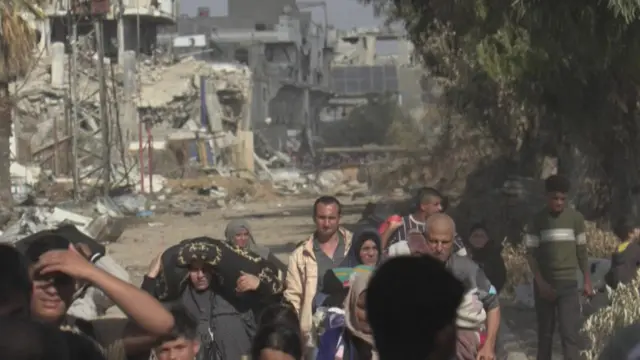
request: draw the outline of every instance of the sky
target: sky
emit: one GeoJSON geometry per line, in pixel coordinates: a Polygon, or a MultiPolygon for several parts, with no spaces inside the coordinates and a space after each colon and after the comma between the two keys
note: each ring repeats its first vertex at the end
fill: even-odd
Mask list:
{"type": "MultiPolygon", "coordinates": [[[[325,0],[328,8],[329,22],[339,29],[350,29],[354,27],[366,27],[375,26],[381,24],[382,20],[374,18],[372,8],[360,5],[356,0],[325,0]]],[[[227,0],[184,0],[180,2],[181,12],[195,17],[197,8],[209,5],[211,11],[210,16],[225,16],[227,11],[227,0]]],[[[322,23],[323,19],[323,14],[321,9],[317,8],[312,10],[313,17],[316,22],[322,23]]]]}
{"type": "MultiPolygon", "coordinates": [[[[357,0],[325,0],[327,4],[329,23],[338,29],[347,30],[357,27],[372,27],[382,25],[384,19],[376,19],[373,15],[373,9],[369,6],[360,5],[357,0]]],[[[227,1],[234,1],[232,0],[182,0],[180,4],[181,9],[181,13],[196,17],[198,8],[209,5],[211,16],[227,16],[227,1]]],[[[395,52],[397,46],[394,42],[378,41],[376,46],[378,54],[390,54],[395,52]]],[[[321,24],[324,22],[324,14],[321,8],[304,9],[303,11],[312,11],[312,18],[316,23],[321,24]]]]}

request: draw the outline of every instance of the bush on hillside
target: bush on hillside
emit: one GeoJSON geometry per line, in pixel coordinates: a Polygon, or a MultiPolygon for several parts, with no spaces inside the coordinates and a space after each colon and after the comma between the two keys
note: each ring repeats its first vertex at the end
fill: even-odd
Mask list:
{"type": "MultiPolygon", "coordinates": [[[[640,271],[635,279],[629,285],[619,285],[615,290],[607,289],[609,294],[611,305],[597,311],[588,317],[581,330],[588,340],[589,344],[583,354],[586,360],[595,360],[599,358],[601,353],[616,331],[640,322],[640,293],[638,290],[640,287],[640,271]]],[[[631,347],[635,344],[629,344],[631,347]]]]}

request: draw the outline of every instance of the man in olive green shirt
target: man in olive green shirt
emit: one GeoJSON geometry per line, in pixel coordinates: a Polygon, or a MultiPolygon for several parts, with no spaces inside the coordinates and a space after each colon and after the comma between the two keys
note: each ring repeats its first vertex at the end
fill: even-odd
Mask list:
{"type": "Polygon", "coordinates": [[[590,297],[592,289],[588,264],[584,218],[580,212],[565,206],[570,185],[567,179],[557,174],[546,179],[547,206],[531,218],[526,228],[524,241],[528,251],[528,262],[534,277],[534,291],[538,328],[538,347],[537,360],[551,360],[553,335],[557,313],[562,343],[564,360],[580,360],[580,336],[579,331],[581,316],[576,269],[580,268],[584,277],[584,293],[590,297]]]}

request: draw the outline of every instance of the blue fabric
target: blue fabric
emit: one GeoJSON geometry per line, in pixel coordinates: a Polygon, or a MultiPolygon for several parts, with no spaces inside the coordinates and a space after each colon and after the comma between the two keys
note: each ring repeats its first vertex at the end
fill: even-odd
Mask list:
{"type": "Polygon", "coordinates": [[[320,337],[318,344],[318,351],[316,360],[335,360],[336,352],[338,348],[342,343],[341,339],[345,326],[345,321],[344,314],[333,313],[329,312],[324,322],[324,332],[320,337]]]}

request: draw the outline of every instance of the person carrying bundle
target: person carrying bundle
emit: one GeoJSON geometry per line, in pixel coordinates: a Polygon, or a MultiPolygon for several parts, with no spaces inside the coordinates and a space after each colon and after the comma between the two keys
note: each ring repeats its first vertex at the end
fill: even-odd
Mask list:
{"type": "Polygon", "coordinates": [[[167,250],[153,262],[148,273],[145,277],[142,287],[162,301],[179,301],[198,322],[197,331],[200,340],[200,344],[197,360],[207,360],[240,359],[244,355],[249,354],[256,329],[256,317],[271,296],[282,291],[282,287],[277,278],[277,271],[257,254],[230,243],[204,237],[184,241],[178,245],[167,250]],[[184,274],[176,276],[172,273],[184,274]]]}

